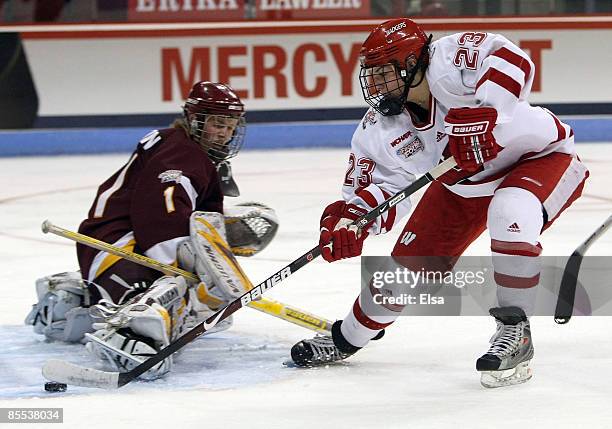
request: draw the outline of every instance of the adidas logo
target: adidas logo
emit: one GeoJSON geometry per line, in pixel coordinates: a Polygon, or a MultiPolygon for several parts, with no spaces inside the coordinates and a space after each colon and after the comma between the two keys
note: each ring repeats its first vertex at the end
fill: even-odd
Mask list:
{"type": "Polygon", "coordinates": [[[445,133],[438,131],[436,137],[436,142],[440,142],[446,135],[445,133]]]}
{"type": "Polygon", "coordinates": [[[509,232],[517,232],[515,233],[521,232],[519,225],[516,222],[512,224],[507,228],[508,233],[509,232]]]}

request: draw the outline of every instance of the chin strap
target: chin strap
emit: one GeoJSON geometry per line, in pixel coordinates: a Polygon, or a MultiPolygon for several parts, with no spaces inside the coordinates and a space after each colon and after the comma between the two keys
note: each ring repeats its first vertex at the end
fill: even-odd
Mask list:
{"type": "Polygon", "coordinates": [[[401,78],[404,82],[404,89],[401,95],[397,97],[386,96],[379,102],[379,111],[384,116],[391,116],[400,114],[403,110],[406,102],[408,93],[410,88],[414,88],[421,84],[425,76],[425,59],[429,53],[429,46],[432,39],[431,33],[427,41],[423,47],[415,65],[411,68],[410,72],[401,69],[400,74],[407,74],[401,78]],[[423,72],[418,82],[413,84],[413,82],[419,70],[422,70],[423,72]]]}
{"type": "Polygon", "coordinates": [[[399,97],[386,96],[381,100],[379,104],[378,109],[383,116],[391,116],[401,114],[404,108],[405,101],[407,98],[409,87],[407,83],[404,85],[404,89],[402,93],[399,97]]]}

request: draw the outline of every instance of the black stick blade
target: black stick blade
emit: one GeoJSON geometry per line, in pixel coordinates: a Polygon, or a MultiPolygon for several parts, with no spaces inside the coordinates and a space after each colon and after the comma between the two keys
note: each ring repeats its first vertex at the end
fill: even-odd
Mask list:
{"type": "Polygon", "coordinates": [[[578,279],[578,275],[583,257],[582,254],[574,252],[570,257],[566,265],[564,270],[560,287],[559,294],[554,317],[555,322],[559,324],[567,324],[571,318],[573,313],[576,288],[578,279]]]}

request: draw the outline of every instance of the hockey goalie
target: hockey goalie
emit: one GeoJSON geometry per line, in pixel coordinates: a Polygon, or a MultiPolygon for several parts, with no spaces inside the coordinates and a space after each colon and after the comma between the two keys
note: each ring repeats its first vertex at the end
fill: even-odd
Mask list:
{"type": "MultiPolygon", "coordinates": [[[[221,83],[198,82],[193,87],[183,107],[183,115],[168,129],[154,130],[143,138],[124,166],[100,185],[87,219],[80,225],[79,232],[129,251],[196,273],[200,281],[195,283],[179,276],[173,277],[81,244],[76,246],[80,271],[47,276],[36,282],[37,301],[26,320],[36,332],[54,340],[85,343],[89,351],[116,371],[125,372],[166,346],[183,333],[250,289],[252,285],[237,263],[235,256],[252,256],[267,247],[277,231],[278,221],[274,210],[260,203],[245,203],[223,208],[224,196],[239,196],[238,188],[232,176],[229,159],[236,155],[242,146],[245,126],[244,105],[231,88],[221,83]]],[[[172,358],[168,358],[142,376],[149,379],[160,377],[172,368],[172,358]]],[[[231,327],[232,319],[228,318],[215,327],[217,331],[231,327]]]]}

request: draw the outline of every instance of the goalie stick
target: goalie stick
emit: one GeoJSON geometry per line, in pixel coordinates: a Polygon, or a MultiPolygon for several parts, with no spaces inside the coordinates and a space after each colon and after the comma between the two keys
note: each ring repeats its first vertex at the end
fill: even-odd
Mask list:
{"type": "MultiPolygon", "coordinates": [[[[81,386],[111,389],[119,388],[129,383],[212,328],[218,323],[254,300],[312,261],[321,254],[320,247],[316,246],[260,283],[256,286],[214,314],[205,321],[197,325],[160,351],[132,369],[123,373],[98,370],[77,365],[61,360],[50,360],[45,363],[42,372],[45,378],[52,381],[81,386]]],[[[455,160],[451,157],[441,163],[401,191],[388,199],[353,223],[362,227],[377,217],[456,166],[455,160]]]]}
{"type": "Polygon", "coordinates": [[[563,273],[557,302],[554,317],[555,322],[559,324],[565,324],[569,322],[572,316],[573,312],[576,288],[580,267],[584,256],[589,247],[612,225],[612,215],[611,215],[572,253],[567,262],[563,273]]]}
{"type": "MultiPolygon", "coordinates": [[[[50,220],[45,220],[41,227],[43,233],[51,233],[80,243],[87,246],[118,256],[135,263],[152,268],[166,274],[172,274],[182,276],[188,279],[197,282],[201,282],[197,275],[174,266],[166,264],[146,256],[135,253],[83,234],[65,229],[53,224],[50,220]]],[[[332,322],[326,319],[304,311],[276,301],[262,297],[260,300],[250,302],[248,306],[262,312],[311,330],[325,334],[330,334],[332,322]]]]}

